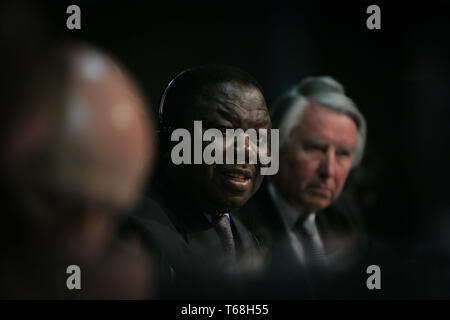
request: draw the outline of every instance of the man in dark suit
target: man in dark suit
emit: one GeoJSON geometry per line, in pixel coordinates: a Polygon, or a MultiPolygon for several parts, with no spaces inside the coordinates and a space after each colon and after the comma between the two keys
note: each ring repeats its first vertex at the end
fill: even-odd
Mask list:
{"type": "Polygon", "coordinates": [[[351,99],[347,97],[341,84],[329,77],[316,77],[306,79],[283,96],[275,107],[272,119],[274,128],[280,128],[280,168],[278,174],[267,179],[260,190],[241,211],[244,219],[263,247],[271,272],[275,271],[278,276],[289,275],[283,289],[287,295],[292,272],[302,276],[307,286],[306,290],[296,292],[310,296],[315,296],[318,288],[325,288],[326,275],[336,274],[343,270],[347,270],[362,257],[366,243],[365,237],[356,207],[347,196],[341,193],[350,170],[361,160],[365,142],[366,130],[365,120],[351,99]]]}
{"type": "MultiPolygon", "coordinates": [[[[164,283],[176,283],[178,295],[183,288],[190,294],[210,297],[211,279],[228,279],[215,283],[214,293],[222,292],[220,285],[227,286],[242,275],[257,272],[258,261],[258,249],[251,235],[235,216],[234,211],[240,207],[257,191],[262,181],[259,163],[253,164],[248,161],[248,154],[255,151],[248,141],[245,142],[246,161],[242,164],[207,164],[203,162],[196,164],[173,164],[173,148],[176,144],[173,140],[175,129],[185,129],[195,138],[194,121],[201,121],[204,129],[215,128],[224,133],[229,129],[271,129],[270,117],[259,85],[249,74],[236,68],[222,65],[207,65],[186,70],[170,82],[162,97],[160,105],[160,144],[161,149],[160,166],[153,183],[150,197],[137,212],[134,226],[140,228],[140,232],[144,244],[149,244],[153,252],[157,252],[161,263],[161,278],[164,283]]],[[[195,142],[193,148],[188,150],[193,156],[196,151],[195,142]]],[[[224,155],[227,148],[224,142],[223,147],[224,155]]]]}

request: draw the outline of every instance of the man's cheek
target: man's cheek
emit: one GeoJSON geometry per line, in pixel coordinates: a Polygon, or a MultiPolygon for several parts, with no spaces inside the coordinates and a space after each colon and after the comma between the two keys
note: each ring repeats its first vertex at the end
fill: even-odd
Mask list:
{"type": "Polygon", "coordinates": [[[254,180],[253,182],[252,191],[254,194],[257,191],[260,186],[262,182],[262,177],[259,175],[257,175],[254,180]]]}
{"type": "Polygon", "coordinates": [[[293,168],[293,172],[297,172],[297,176],[301,179],[302,183],[307,184],[311,181],[314,176],[316,172],[318,167],[315,162],[308,159],[300,159],[297,163],[295,167],[293,168]]]}
{"type": "Polygon", "coordinates": [[[343,184],[341,184],[334,188],[333,193],[333,200],[337,199],[341,192],[342,192],[343,188],[343,184]]]}
{"type": "Polygon", "coordinates": [[[344,172],[340,172],[338,171],[335,177],[335,186],[336,191],[341,192],[345,184],[346,180],[348,176],[349,171],[344,172]]]}

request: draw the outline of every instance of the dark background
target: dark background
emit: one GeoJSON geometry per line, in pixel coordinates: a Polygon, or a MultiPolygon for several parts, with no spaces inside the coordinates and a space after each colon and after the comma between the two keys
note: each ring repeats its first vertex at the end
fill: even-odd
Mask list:
{"type": "MultiPolygon", "coordinates": [[[[450,215],[449,175],[449,70],[450,6],[448,1],[430,1],[418,3],[391,3],[380,1],[349,3],[328,1],[264,2],[225,1],[221,2],[172,2],[168,3],[130,1],[110,2],[67,1],[49,2],[40,6],[51,28],[57,37],[87,40],[113,54],[135,75],[154,108],[165,86],[177,73],[191,66],[212,63],[222,63],[237,66],[252,74],[263,86],[269,107],[284,90],[309,75],[331,75],[341,82],[367,119],[368,127],[368,141],[362,167],[352,173],[347,184],[347,191],[353,194],[363,209],[365,220],[371,234],[377,238],[397,246],[409,246],[434,235],[436,228],[444,224],[443,217],[450,215]],[[81,30],[66,30],[66,7],[75,3],[81,7],[81,30]],[[381,7],[381,30],[367,30],[366,25],[366,9],[372,3],[381,7]]],[[[450,232],[450,226],[443,226],[450,232]]]]}

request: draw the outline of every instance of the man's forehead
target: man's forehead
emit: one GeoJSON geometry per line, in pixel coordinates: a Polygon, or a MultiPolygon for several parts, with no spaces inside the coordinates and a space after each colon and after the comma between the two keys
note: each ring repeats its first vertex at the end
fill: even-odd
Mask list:
{"type": "Polygon", "coordinates": [[[344,119],[349,122],[351,121],[356,126],[355,122],[351,116],[341,111],[330,108],[312,100],[306,107],[301,118],[300,119],[299,124],[303,124],[309,122],[315,122],[321,120],[330,115],[342,119],[344,119]]]}
{"type": "Polygon", "coordinates": [[[238,112],[262,111],[267,112],[267,107],[263,96],[259,89],[250,84],[245,84],[232,81],[206,85],[201,89],[201,94],[197,96],[195,100],[196,102],[194,107],[205,109],[210,109],[219,110],[223,112],[233,111],[238,112]]]}
{"type": "Polygon", "coordinates": [[[297,125],[294,129],[295,135],[296,135],[303,140],[318,141],[332,141],[337,144],[346,145],[352,145],[357,136],[357,128],[355,123],[351,117],[338,111],[316,104],[309,104],[306,108],[297,125]]]}

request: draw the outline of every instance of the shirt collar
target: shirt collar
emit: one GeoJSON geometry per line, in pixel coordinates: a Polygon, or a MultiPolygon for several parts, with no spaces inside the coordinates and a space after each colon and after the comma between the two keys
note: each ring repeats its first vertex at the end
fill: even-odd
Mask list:
{"type": "MultiPolygon", "coordinates": [[[[286,227],[290,230],[294,228],[299,219],[301,219],[302,213],[294,208],[288,203],[284,199],[279,193],[274,185],[269,181],[267,185],[268,185],[268,190],[271,197],[286,227]]],[[[315,217],[316,213],[312,212],[305,217],[304,225],[314,225],[315,221],[315,217]]]]}
{"type": "MultiPolygon", "coordinates": [[[[213,220],[214,220],[214,216],[208,213],[204,212],[203,213],[204,215],[210,224],[212,224],[213,220]]],[[[225,215],[228,219],[229,220],[230,220],[230,216],[229,213],[224,213],[226,214],[222,214],[225,215]]]]}

